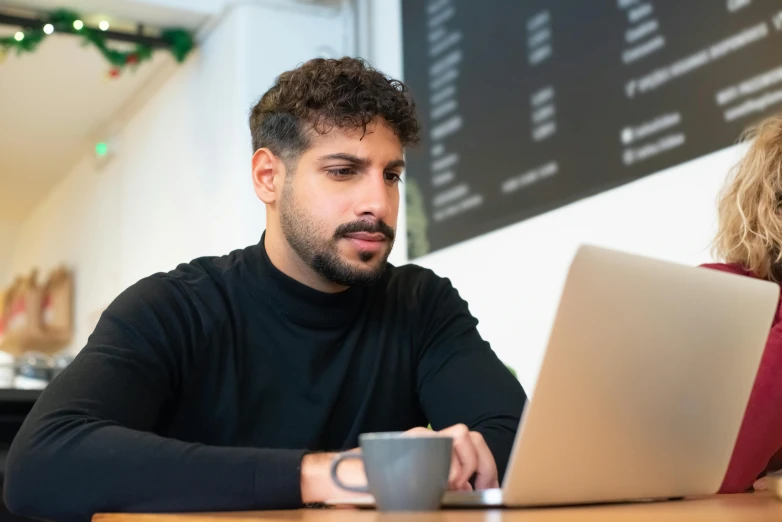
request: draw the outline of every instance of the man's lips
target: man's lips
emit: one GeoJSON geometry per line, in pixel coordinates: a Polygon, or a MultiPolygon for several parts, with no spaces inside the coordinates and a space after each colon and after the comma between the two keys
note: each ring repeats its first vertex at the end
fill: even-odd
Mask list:
{"type": "Polygon", "coordinates": [[[346,234],[345,237],[356,248],[361,251],[371,251],[378,252],[385,246],[388,239],[384,234],[380,233],[357,232],[355,233],[346,234]]]}
{"type": "Polygon", "coordinates": [[[373,241],[377,242],[386,241],[386,236],[381,233],[376,233],[359,232],[355,233],[350,233],[345,236],[350,239],[354,239],[364,241],[373,241]]]}

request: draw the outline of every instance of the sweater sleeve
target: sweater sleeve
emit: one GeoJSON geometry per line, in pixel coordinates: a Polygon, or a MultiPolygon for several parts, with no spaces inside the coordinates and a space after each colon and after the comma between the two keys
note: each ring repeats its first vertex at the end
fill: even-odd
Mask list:
{"type": "Polygon", "coordinates": [[[192,356],[204,334],[196,312],[173,281],[155,275],[127,289],[104,312],[93,334],[75,360],[43,391],[12,444],[6,466],[4,501],[11,511],[27,517],[55,520],[88,520],[95,512],[155,512],[239,510],[300,507],[300,468],[303,451],[209,446],[165,438],[153,432],[176,397],[186,352],[192,356]]]}
{"type": "Polygon", "coordinates": [[[504,365],[477,331],[478,322],[471,314],[466,303],[447,279],[441,279],[431,275],[431,283],[420,289],[426,297],[419,311],[421,318],[420,334],[422,350],[419,357],[417,381],[422,408],[433,428],[438,430],[460,423],[467,425],[470,430],[481,432],[495,459],[500,479],[504,476],[505,471],[526,400],[526,395],[520,383],[504,365]]]}
{"type": "MultiPolygon", "coordinates": [[[[727,471],[720,489],[720,493],[736,493],[746,491],[767,468],[770,460],[782,447],[782,381],[779,377],[782,370],[782,323],[777,323],[772,326],[745,412],[727,471]]],[[[735,265],[715,264],[708,264],[701,267],[747,276],[752,276],[749,272],[735,265]]]]}

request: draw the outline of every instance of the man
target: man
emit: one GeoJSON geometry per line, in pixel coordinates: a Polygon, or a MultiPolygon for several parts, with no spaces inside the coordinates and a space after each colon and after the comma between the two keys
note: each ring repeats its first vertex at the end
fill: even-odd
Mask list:
{"type": "MultiPolygon", "coordinates": [[[[404,86],[352,58],[312,61],[283,74],[252,110],[250,124],[253,142],[252,175],[255,191],[267,209],[267,228],[259,244],[218,258],[200,258],[165,274],[155,274],[131,286],[109,306],[78,358],[44,391],[12,445],[6,467],[5,502],[12,511],[32,517],[57,520],[87,520],[94,512],[117,511],[152,512],[291,508],[343,497],[328,475],[333,452],[355,448],[360,432],[423,430],[427,424],[455,438],[455,448],[449,486],[456,489],[496,487],[506,465],[526,397],[520,385],[481,338],[467,306],[447,280],[417,266],[392,267],[386,263],[395,237],[404,146],[417,140],[418,124],[404,86]]],[[[346,469],[346,483],[364,482],[361,466],[346,469]]]]}

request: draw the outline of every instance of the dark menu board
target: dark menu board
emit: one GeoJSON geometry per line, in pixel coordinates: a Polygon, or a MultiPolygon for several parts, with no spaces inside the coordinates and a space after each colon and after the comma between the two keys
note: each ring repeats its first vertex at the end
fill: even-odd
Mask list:
{"type": "Polygon", "coordinates": [[[782,0],[403,0],[404,77],[417,103],[423,131],[420,146],[409,148],[406,186],[409,254],[414,258],[733,144],[748,124],[782,107],[782,0]]]}

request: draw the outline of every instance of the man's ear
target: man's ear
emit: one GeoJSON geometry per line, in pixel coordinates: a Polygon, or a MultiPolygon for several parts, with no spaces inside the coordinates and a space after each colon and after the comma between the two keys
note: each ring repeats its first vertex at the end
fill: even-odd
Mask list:
{"type": "Polygon", "coordinates": [[[252,158],[252,173],[253,183],[256,194],[260,200],[267,204],[275,203],[279,196],[276,185],[274,180],[278,180],[277,187],[283,186],[279,182],[285,174],[285,166],[283,162],[267,148],[259,148],[254,154],[252,158]]]}

